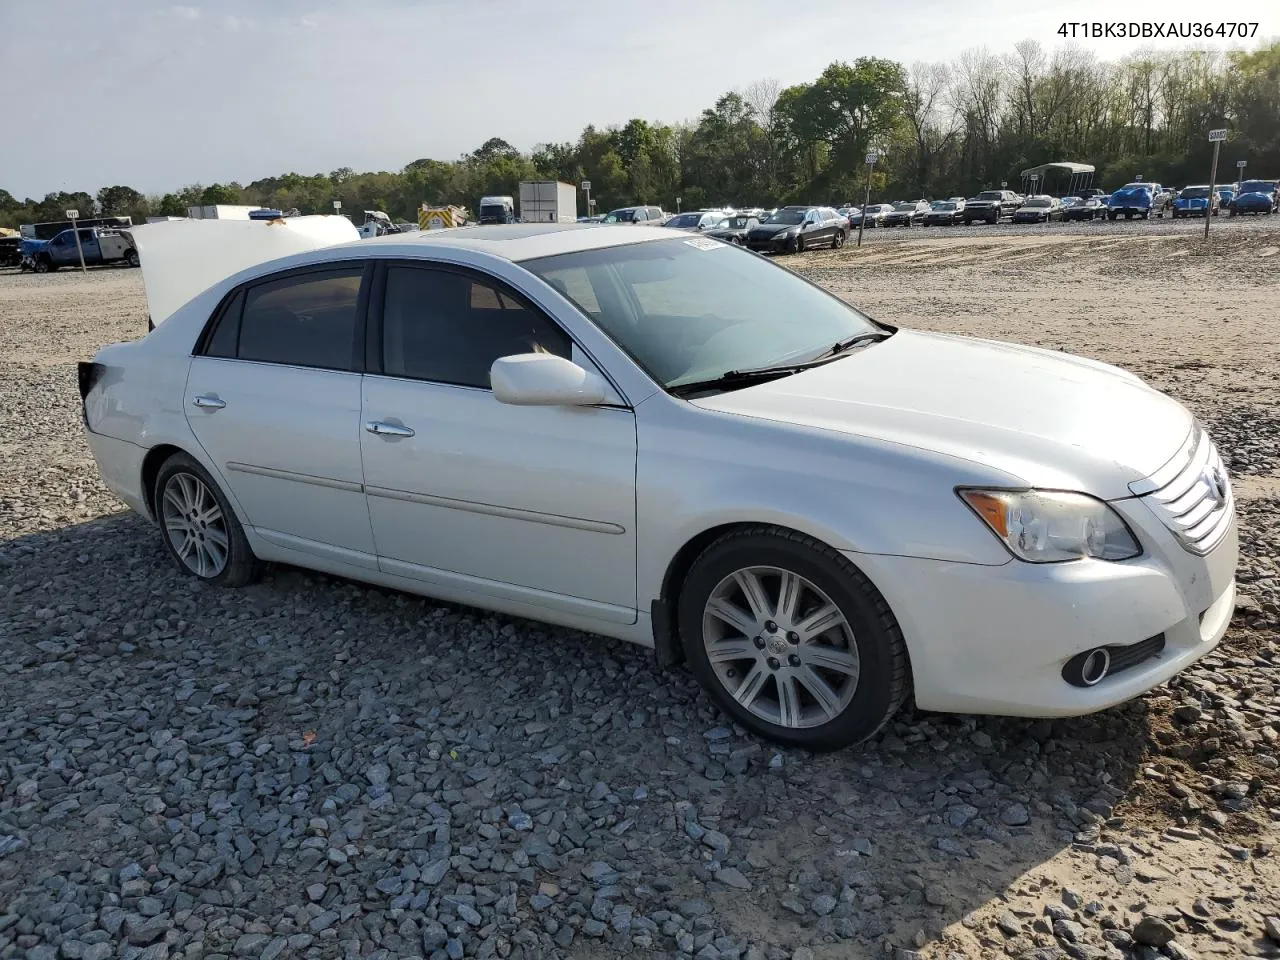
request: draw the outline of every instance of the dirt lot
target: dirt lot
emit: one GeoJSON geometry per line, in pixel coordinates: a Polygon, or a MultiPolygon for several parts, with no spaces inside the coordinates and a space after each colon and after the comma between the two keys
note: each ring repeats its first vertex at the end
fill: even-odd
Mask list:
{"type": "Polygon", "coordinates": [[[171,570],[154,531],[104,492],[81,435],[73,362],[146,329],[140,274],[125,269],[0,280],[0,958],[689,956],[789,960],[873,957],[1280,957],[1280,884],[1279,676],[1280,672],[1280,226],[1261,221],[1218,229],[1207,246],[1188,225],[1098,225],[1098,229],[876,232],[861,249],[810,253],[785,261],[886,322],[1063,348],[1127,367],[1190,405],[1229,459],[1242,522],[1241,594],[1233,626],[1219,652],[1143,700],[1093,717],[1052,723],[903,713],[874,744],[822,758],[770,748],[723,722],[684,671],[659,672],[643,649],[282,568],[238,594],[201,588],[171,570]]]}

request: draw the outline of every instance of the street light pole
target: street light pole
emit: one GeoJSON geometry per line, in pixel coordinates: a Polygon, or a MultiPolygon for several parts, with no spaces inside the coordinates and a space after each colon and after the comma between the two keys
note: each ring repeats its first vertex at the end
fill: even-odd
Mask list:
{"type": "Polygon", "coordinates": [[[861,246],[869,202],[872,171],[879,155],[878,151],[873,149],[866,154],[867,176],[863,207],[860,219],[858,235],[856,246],[861,246]]]}

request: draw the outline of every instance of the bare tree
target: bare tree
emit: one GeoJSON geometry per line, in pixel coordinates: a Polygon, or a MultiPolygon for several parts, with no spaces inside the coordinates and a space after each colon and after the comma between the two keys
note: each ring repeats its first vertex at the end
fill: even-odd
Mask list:
{"type": "Polygon", "coordinates": [[[947,151],[958,136],[962,125],[960,116],[955,110],[947,108],[946,100],[951,86],[951,70],[946,64],[917,62],[911,68],[904,100],[906,117],[912,134],[916,184],[921,194],[928,194],[938,158],[947,151]]]}
{"type": "Polygon", "coordinates": [[[753,82],[745,90],[741,96],[753,112],[757,121],[766,131],[770,131],[773,125],[775,108],[781,88],[779,81],[773,78],[765,78],[753,82]]]}

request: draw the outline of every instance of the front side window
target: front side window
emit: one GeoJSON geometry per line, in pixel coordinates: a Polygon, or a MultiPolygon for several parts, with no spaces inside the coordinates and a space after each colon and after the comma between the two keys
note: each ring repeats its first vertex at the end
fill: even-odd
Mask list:
{"type": "Polygon", "coordinates": [[[868,318],[844,302],[768,260],[726,244],[710,244],[704,239],[674,238],[591,250],[525,261],[521,265],[566,294],[659,383],[669,388],[718,376],[726,372],[808,359],[828,351],[839,340],[879,330],[868,318]],[[584,283],[592,289],[591,306],[581,300],[584,283]]]}
{"type": "Polygon", "coordinates": [[[295,275],[256,285],[246,290],[236,353],[238,359],[338,370],[351,370],[355,346],[357,311],[363,267],[351,267],[295,275]]]}
{"type": "Polygon", "coordinates": [[[382,370],[386,375],[489,389],[489,369],[498,357],[535,352],[547,352],[571,359],[572,342],[552,321],[505,289],[463,273],[429,267],[394,265],[387,268],[382,325],[382,370]]]}

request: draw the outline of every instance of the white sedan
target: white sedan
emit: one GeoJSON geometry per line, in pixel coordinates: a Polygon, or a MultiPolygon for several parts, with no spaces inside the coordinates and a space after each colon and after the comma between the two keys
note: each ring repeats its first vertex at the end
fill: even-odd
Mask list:
{"type": "Polygon", "coordinates": [[[732,245],[664,229],[532,224],[449,230],[324,246],[254,265],[194,295],[139,341],[106,347],[79,371],[88,440],[107,485],[157,526],[178,567],[207,582],[237,587],[272,560],[616,637],[654,648],[663,666],[685,660],[709,694],[734,721],[782,743],[827,750],[871,737],[909,697],[922,709],[1030,716],[1082,715],[1140,695],[1216,647],[1233,613],[1238,534],[1230,485],[1212,441],[1184,407],[1116,367],[1036,348],[907,330],[881,324],[790,271],[732,245]]]}

